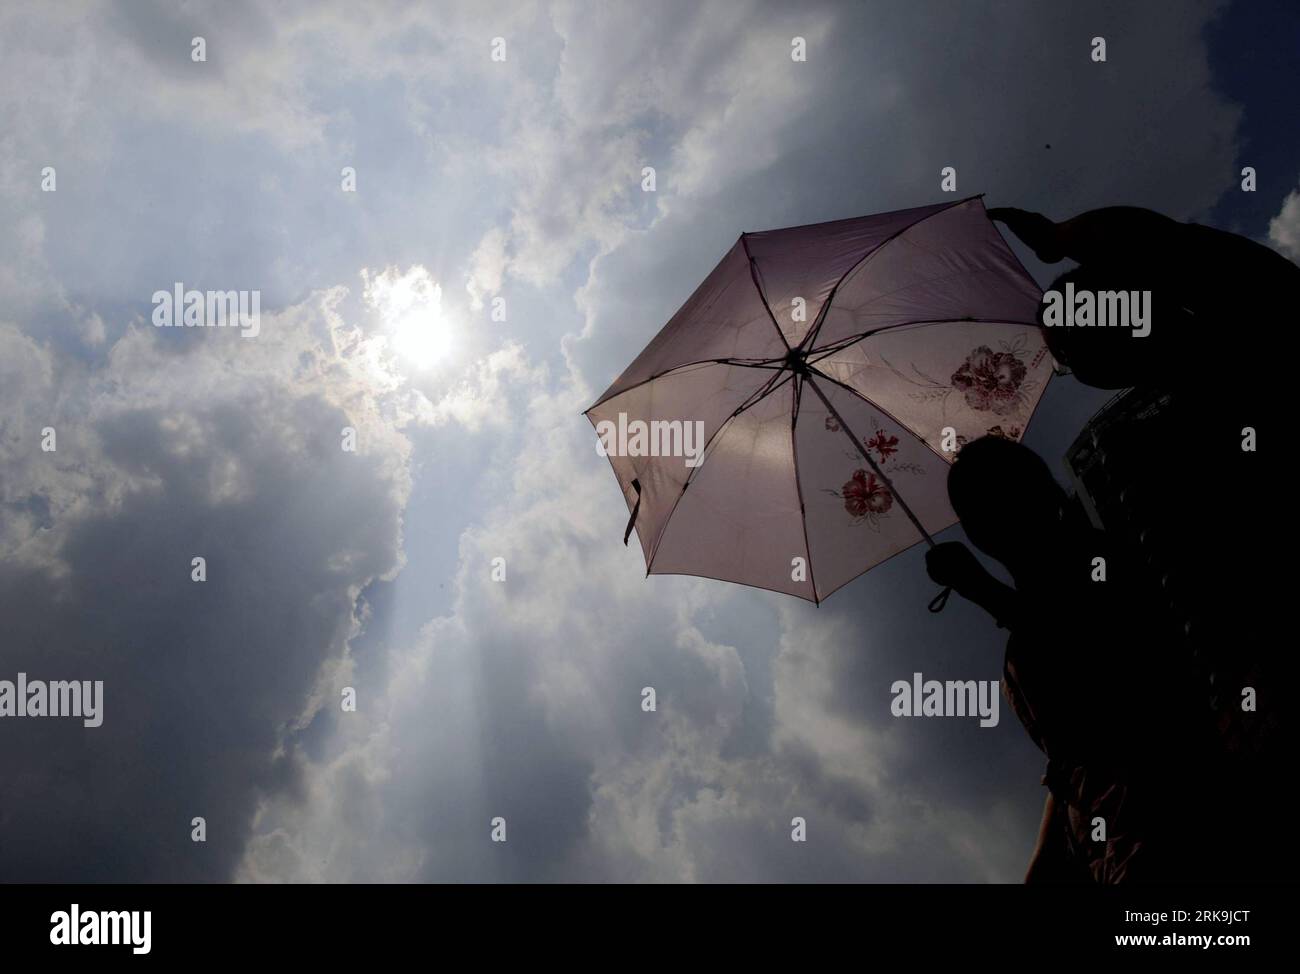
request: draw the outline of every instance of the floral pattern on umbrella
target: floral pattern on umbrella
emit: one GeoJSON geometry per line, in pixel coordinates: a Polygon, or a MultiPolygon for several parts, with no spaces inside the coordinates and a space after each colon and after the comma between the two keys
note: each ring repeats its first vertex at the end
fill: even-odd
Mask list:
{"type": "Polygon", "coordinates": [[[1014,419],[1024,419],[1029,404],[1035,400],[1040,383],[1035,379],[1027,379],[1029,370],[1037,367],[1048,351],[1043,344],[1029,360],[1028,337],[1022,333],[1010,341],[999,341],[997,351],[987,344],[973,348],[945,383],[920,371],[913,363],[910,367],[913,375],[905,374],[882,357],[882,363],[900,378],[923,390],[909,395],[914,401],[939,402],[945,416],[952,393],[960,393],[965,404],[971,410],[1014,419]]]}
{"type": "MultiPolygon", "coordinates": [[[[894,503],[894,495],[886,481],[872,471],[864,469],[854,469],[850,478],[839,490],[825,489],[826,493],[841,499],[854,524],[864,524],[879,531],[881,519],[890,514],[894,503]]],[[[872,435],[862,440],[865,449],[878,455],[877,465],[891,478],[900,473],[923,476],[926,470],[918,464],[903,461],[896,456],[899,452],[899,438],[877,425],[872,435]]],[[[828,431],[837,432],[842,428],[828,415],[826,425],[828,431]]],[[[857,453],[845,451],[844,456],[859,463],[861,459],[857,453]]]]}
{"type": "Polygon", "coordinates": [[[878,518],[888,513],[893,504],[893,495],[883,482],[879,481],[874,473],[861,469],[857,469],[839,492],[829,491],[843,500],[846,511],[853,517],[856,523],[867,522],[872,526],[878,528],[878,518]]]}

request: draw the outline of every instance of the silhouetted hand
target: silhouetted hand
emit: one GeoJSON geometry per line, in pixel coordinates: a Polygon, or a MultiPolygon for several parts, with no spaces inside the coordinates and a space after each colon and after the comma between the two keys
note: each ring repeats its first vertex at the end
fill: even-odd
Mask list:
{"type": "Polygon", "coordinates": [[[1058,225],[1039,213],[1013,208],[992,208],[987,211],[989,218],[1003,223],[1024,243],[1034,251],[1038,259],[1046,263],[1055,263],[1065,258],[1064,243],[1061,238],[1058,225]]]}
{"type": "Polygon", "coordinates": [[[950,587],[963,594],[973,591],[988,574],[967,546],[960,542],[945,542],[932,547],[926,554],[926,567],[929,575],[937,584],[950,587]]]}

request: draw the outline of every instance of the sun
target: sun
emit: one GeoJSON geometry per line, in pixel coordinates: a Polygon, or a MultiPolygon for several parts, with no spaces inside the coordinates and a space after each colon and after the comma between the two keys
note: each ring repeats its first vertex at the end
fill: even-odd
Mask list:
{"type": "Polygon", "coordinates": [[[391,333],[392,346],[407,362],[419,369],[428,369],[448,357],[454,345],[452,330],[449,323],[442,314],[440,308],[435,305],[422,308],[415,308],[401,315],[393,326],[391,333]]]}
{"type": "Polygon", "coordinates": [[[454,327],[442,310],[442,289],[423,266],[416,264],[402,275],[393,267],[373,276],[364,270],[365,300],[377,315],[381,332],[387,337],[390,346],[408,365],[417,370],[428,370],[448,357],[454,349],[454,327]]]}

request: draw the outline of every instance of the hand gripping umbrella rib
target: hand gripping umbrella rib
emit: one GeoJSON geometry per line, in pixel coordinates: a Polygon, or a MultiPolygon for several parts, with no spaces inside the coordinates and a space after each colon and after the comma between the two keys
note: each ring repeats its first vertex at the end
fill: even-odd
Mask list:
{"type": "Polygon", "coordinates": [[[726,580],[820,601],[861,573],[955,522],[946,494],[947,467],[964,442],[988,434],[1019,440],[1051,374],[1051,362],[1036,319],[1041,292],[987,217],[980,197],[967,200],[815,225],[744,234],[656,337],[587,412],[624,493],[634,527],[650,574],[687,574],[726,580]]]}

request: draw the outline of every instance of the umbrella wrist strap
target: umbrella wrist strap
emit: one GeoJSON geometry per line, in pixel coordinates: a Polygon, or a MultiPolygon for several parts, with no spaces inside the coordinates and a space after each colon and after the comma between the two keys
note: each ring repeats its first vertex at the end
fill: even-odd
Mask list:
{"type": "Polygon", "coordinates": [[[641,499],[641,486],[638,479],[634,478],[631,483],[636,492],[636,500],[625,529],[623,541],[624,545],[627,545],[638,516],[641,499]]]}

